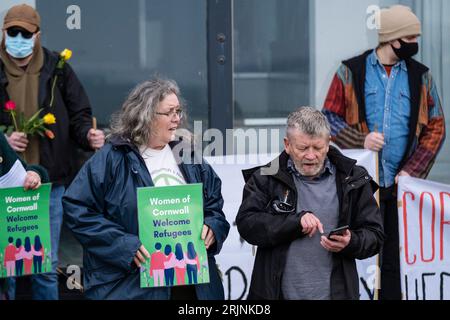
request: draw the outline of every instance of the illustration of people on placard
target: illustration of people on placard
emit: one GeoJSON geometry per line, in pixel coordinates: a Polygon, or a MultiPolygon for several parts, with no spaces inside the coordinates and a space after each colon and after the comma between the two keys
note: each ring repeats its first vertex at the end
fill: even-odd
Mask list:
{"type": "Polygon", "coordinates": [[[43,261],[45,257],[45,250],[38,235],[34,239],[34,245],[32,245],[30,237],[25,237],[23,246],[21,238],[17,238],[14,245],[14,241],[13,237],[8,237],[8,243],[9,243],[5,249],[5,257],[4,262],[7,272],[7,277],[14,276],[20,276],[41,273],[43,261]]]}
{"type": "Polygon", "coordinates": [[[4,254],[4,265],[6,268],[7,273],[7,277],[15,276],[15,271],[16,259],[15,255],[16,251],[16,248],[13,243],[14,240],[13,237],[9,237],[8,240],[8,244],[5,249],[4,254]]]}
{"type": "Polygon", "coordinates": [[[155,287],[162,286],[164,286],[164,276],[165,270],[164,261],[166,260],[166,256],[160,251],[162,246],[159,242],[155,244],[155,246],[156,251],[155,252],[151,254],[151,259],[149,273],[150,277],[153,277],[153,283],[155,287]]]}
{"type": "Polygon", "coordinates": [[[24,251],[23,249],[22,254],[24,265],[24,274],[26,275],[30,275],[31,273],[32,266],[33,260],[33,253],[30,238],[26,236],[24,246],[24,251]]]}
{"type": "Polygon", "coordinates": [[[22,241],[19,237],[17,240],[16,238],[16,245],[15,258],[15,262],[16,276],[22,276],[23,274],[23,256],[24,248],[22,245],[22,241]]]}
{"type": "Polygon", "coordinates": [[[177,243],[175,247],[175,258],[176,256],[175,270],[177,285],[184,285],[185,283],[186,263],[183,252],[181,243],[177,243]]]}
{"type": "Polygon", "coordinates": [[[198,256],[195,250],[194,245],[191,241],[187,245],[187,250],[185,258],[186,264],[186,268],[188,279],[188,283],[191,284],[197,284],[197,277],[198,273],[200,270],[200,264],[198,256]]]}
{"type": "Polygon", "coordinates": [[[43,272],[42,271],[42,263],[45,256],[45,252],[44,247],[43,247],[39,236],[37,234],[34,239],[34,245],[32,249],[33,255],[33,270],[35,274],[43,272]]]}
{"type": "Polygon", "coordinates": [[[175,255],[172,251],[172,249],[170,245],[166,245],[165,248],[164,252],[165,256],[164,266],[165,270],[164,269],[165,282],[166,286],[173,286],[174,284],[174,269],[176,261],[175,255]]]}

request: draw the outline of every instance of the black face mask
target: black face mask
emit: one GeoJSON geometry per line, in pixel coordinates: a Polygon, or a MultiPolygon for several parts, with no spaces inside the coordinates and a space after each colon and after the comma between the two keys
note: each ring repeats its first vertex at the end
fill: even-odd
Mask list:
{"type": "Polygon", "coordinates": [[[398,41],[400,42],[401,46],[399,49],[395,48],[392,44],[391,46],[395,53],[397,57],[401,60],[406,60],[412,57],[418,53],[419,49],[418,43],[409,43],[402,41],[404,40],[399,39],[398,41]]]}

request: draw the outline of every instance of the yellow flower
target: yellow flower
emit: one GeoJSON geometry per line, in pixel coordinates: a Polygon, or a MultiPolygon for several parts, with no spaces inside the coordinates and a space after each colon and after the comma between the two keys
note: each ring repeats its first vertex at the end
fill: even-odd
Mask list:
{"type": "Polygon", "coordinates": [[[54,115],[51,113],[47,113],[49,114],[46,114],[43,118],[44,123],[47,125],[55,124],[56,123],[56,119],[54,115]]]}
{"type": "Polygon", "coordinates": [[[64,61],[68,61],[71,57],[72,55],[72,51],[66,48],[66,49],[63,50],[60,55],[64,60],[64,61]]]}

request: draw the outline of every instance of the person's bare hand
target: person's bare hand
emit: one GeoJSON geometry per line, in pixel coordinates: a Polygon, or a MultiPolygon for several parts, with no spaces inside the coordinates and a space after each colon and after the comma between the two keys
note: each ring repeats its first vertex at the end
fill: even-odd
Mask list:
{"type": "Polygon", "coordinates": [[[27,171],[27,172],[24,183],[24,189],[27,190],[33,189],[34,190],[38,189],[41,185],[41,177],[36,172],[32,171],[27,171]]]}
{"type": "Polygon", "coordinates": [[[6,134],[5,136],[7,140],[9,145],[11,146],[14,151],[19,152],[25,152],[29,142],[25,133],[21,132],[14,132],[8,137],[6,134]]]}
{"type": "Polygon", "coordinates": [[[302,229],[303,234],[307,235],[310,237],[314,236],[317,230],[322,234],[324,233],[323,228],[323,226],[319,219],[313,214],[311,213],[305,213],[307,214],[303,215],[300,222],[302,229]]]}
{"type": "Polygon", "coordinates": [[[405,171],[402,170],[402,172],[401,170],[395,178],[395,182],[397,185],[399,181],[399,177],[404,176],[410,177],[409,176],[411,175],[409,174],[405,171]]]}
{"type": "Polygon", "coordinates": [[[213,230],[208,226],[207,225],[203,225],[202,233],[201,235],[201,239],[205,241],[204,242],[207,250],[210,246],[214,244],[216,240],[215,237],[213,230]]]}
{"type": "Polygon", "coordinates": [[[142,264],[146,262],[147,261],[145,260],[150,258],[150,255],[144,246],[142,245],[138,250],[135,255],[133,259],[136,265],[136,266],[140,268],[142,264]]]}
{"type": "Polygon", "coordinates": [[[364,144],[364,148],[367,149],[377,152],[381,151],[384,146],[385,142],[384,141],[384,135],[380,133],[376,132],[372,132],[366,136],[364,144]]]}
{"type": "Polygon", "coordinates": [[[351,232],[348,230],[346,230],[344,235],[342,236],[336,235],[332,235],[329,240],[326,236],[321,236],[321,243],[322,247],[331,252],[337,253],[341,251],[345,248],[347,247],[350,242],[351,238],[351,232]]]}
{"type": "Polygon", "coordinates": [[[87,138],[89,142],[90,147],[95,150],[102,148],[105,142],[105,136],[103,131],[101,130],[100,130],[93,129],[93,128],[88,131],[87,138]]]}

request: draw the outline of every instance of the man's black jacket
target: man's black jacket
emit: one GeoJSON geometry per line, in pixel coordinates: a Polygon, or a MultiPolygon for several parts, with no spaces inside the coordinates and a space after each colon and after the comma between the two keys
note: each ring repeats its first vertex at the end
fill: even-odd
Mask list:
{"type": "MultiPolygon", "coordinates": [[[[39,108],[43,108],[42,116],[48,113],[53,113],[56,118],[56,124],[48,126],[56,137],[52,140],[46,137],[40,139],[40,164],[47,169],[51,182],[68,185],[74,174],[75,162],[72,157],[74,145],[78,145],[87,151],[90,150],[87,134],[92,125],[92,116],[91,107],[85,91],[72,68],[66,63],[60,73],[56,69],[59,55],[44,48],[44,64],[40,72],[39,85],[39,108]],[[52,91],[54,79],[58,72],[58,78],[52,91]],[[52,106],[50,106],[53,91],[54,99],[52,106]]],[[[0,125],[11,125],[10,113],[4,112],[5,104],[9,99],[7,91],[8,80],[4,68],[4,63],[0,59],[0,125]]]]}

